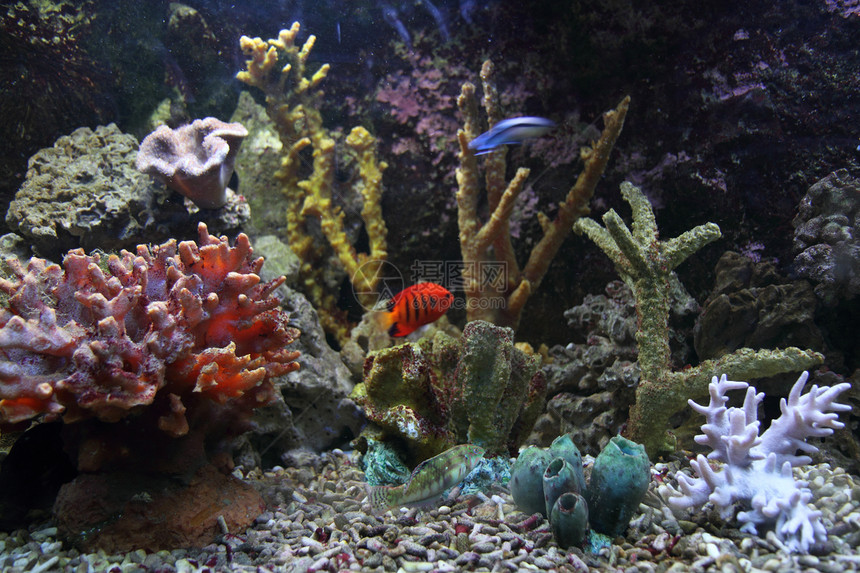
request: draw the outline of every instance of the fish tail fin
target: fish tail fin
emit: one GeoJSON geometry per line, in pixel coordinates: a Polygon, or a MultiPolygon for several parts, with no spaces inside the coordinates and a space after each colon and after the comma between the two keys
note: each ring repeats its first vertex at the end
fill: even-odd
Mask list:
{"type": "Polygon", "coordinates": [[[374,311],[374,320],[379,330],[387,332],[390,337],[400,337],[405,336],[412,332],[415,328],[409,328],[409,326],[397,320],[397,313],[390,309],[378,310],[374,311]]]}
{"type": "Polygon", "coordinates": [[[372,512],[376,514],[384,513],[390,509],[397,506],[396,499],[396,493],[399,489],[398,487],[386,486],[371,486],[367,485],[368,499],[370,503],[372,512]]]}
{"type": "Polygon", "coordinates": [[[387,331],[391,336],[391,330],[396,328],[394,313],[389,310],[383,309],[373,311],[373,320],[380,331],[387,331]]]}

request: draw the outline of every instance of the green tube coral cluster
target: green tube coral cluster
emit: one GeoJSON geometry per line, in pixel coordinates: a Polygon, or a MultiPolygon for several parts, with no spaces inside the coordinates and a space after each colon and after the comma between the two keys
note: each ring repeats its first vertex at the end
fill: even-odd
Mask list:
{"type": "Polygon", "coordinates": [[[556,439],[547,450],[532,446],[522,452],[511,469],[510,491],[515,503],[520,510],[527,513],[539,513],[549,518],[552,531],[558,543],[563,547],[582,546],[589,530],[612,537],[622,535],[647,491],[650,480],[650,463],[643,446],[619,436],[612,438],[596,459],[591,471],[590,479],[586,485],[580,451],[567,433],[556,439]]]}

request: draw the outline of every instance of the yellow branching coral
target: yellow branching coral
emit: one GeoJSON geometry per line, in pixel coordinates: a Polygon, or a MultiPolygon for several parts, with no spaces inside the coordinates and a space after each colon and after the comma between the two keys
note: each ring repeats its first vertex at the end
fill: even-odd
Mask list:
{"type": "MultiPolygon", "coordinates": [[[[625,97],[615,110],[604,114],[605,127],[599,139],[592,147],[580,151],[585,166],[552,220],[541,212],[538,216],[544,235],[533,249],[525,266],[520,269],[510,238],[509,223],[515,202],[524,186],[530,170],[521,167],[510,182],[505,183],[506,160],[504,148],[489,153],[485,162],[485,185],[491,217],[481,225],[477,213],[481,189],[477,159],[467,144],[480,133],[478,107],[473,84],[465,83],[457,103],[465,120],[464,127],[458,132],[460,166],[457,170],[458,191],[457,195],[461,250],[464,266],[464,278],[468,320],[486,320],[502,326],[517,327],[525,302],[542,281],[552,260],[577,219],[589,213],[588,203],[608,161],[609,155],[622,128],[629,104],[629,97],[625,97]],[[506,271],[503,277],[507,284],[491,283],[478,275],[484,263],[492,261],[502,263],[506,271]],[[501,295],[506,298],[502,308],[487,299],[501,295]]],[[[490,126],[502,119],[496,88],[492,81],[493,64],[486,60],[481,72],[484,93],[483,104],[490,126]]]]}
{"type": "Polygon", "coordinates": [[[322,91],[318,89],[330,70],[326,63],[309,76],[306,63],[317,38],[311,35],[300,48],[295,42],[301,26],[296,21],[290,29],[281,31],[277,39],[264,40],[242,36],[239,45],[248,58],[245,70],[237,74],[237,79],[265,93],[267,114],[274,124],[283,145],[284,153],[276,177],[290,206],[286,213],[287,237],[290,247],[302,261],[301,274],[304,292],[309,296],[319,312],[323,327],[342,341],[348,336],[345,314],[337,309],[335,293],[325,290],[323,276],[326,248],[314,239],[313,225],[317,225],[352,281],[355,292],[368,298],[376,290],[379,265],[387,258],[386,227],[381,213],[382,177],[386,164],[377,160],[375,139],[366,129],[356,126],[347,137],[345,143],[358,168],[358,176],[348,191],[361,193],[364,204],[361,215],[370,240],[370,253],[357,253],[348,240],[344,227],[344,213],[333,202],[336,137],[325,129],[319,109],[322,91]],[[312,166],[309,174],[303,167],[302,153],[308,148],[312,149],[312,166]]]}

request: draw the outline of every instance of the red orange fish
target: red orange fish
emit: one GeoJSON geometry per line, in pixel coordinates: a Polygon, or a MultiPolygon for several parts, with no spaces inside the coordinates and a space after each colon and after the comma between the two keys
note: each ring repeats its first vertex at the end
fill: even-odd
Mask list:
{"type": "Polygon", "coordinates": [[[388,301],[387,310],[379,314],[380,325],[387,330],[390,336],[397,337],[406,336],[418,328],[439,319],[452,305],[454,297],[449,291],[440,285],[429,282],[424,282],[408,287],[401,291],[388,301]]]}

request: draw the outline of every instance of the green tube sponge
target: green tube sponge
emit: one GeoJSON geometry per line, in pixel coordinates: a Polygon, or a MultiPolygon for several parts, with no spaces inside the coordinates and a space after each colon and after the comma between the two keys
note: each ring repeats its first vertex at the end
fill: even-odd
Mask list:
{"type": "Polygon", "coordinates": [[[586,538],[588,530],[588,506],[584,498],[577,493],[567,492],[558,497],[550,513],[550,523],[553,536],[560,547],[567,548],[574,546],[581,547],[586,538]]]}
{"type": "Polygon", "coordinates": [[[586,498],[590,512],[590,522],[592,530],[614,537],[623,534],[627,527],[631,518],[646,494],[650,479],[650,462],[643,446],[617,435],[604,448],[595,460],[587,490],[586,498]]]}
{"type": "Polygon", "coordinates": [[[511,469],[511,478],[509,484],[511,494],[516,505],[522,512],[530,514],[540,513],[546,516],[546,505],[543,490],[543,478],[545,470],[552,460],[551,453],[537,446],[530,446],[520,453],[511,469]]]}
{"type": "Polygon", "coordinates": [[[568,492],[577,493],[582,493],[585,491],[579,488],[575,469],[563,458],[555,458],[550,462],[545,471],[543,478],[543,489],[545,505],[545,515],[549,516],[556,501],[561,495],[568,492]]]}
{"type": "Polygon", "coordinates": [[[586,488],[581,454],[574,442],[571,434],[565,434],[558,437],[553,441],[548,450],[551,458],[563,458],[570,466],[574,472],[574,487],[571,491],[581,494],[585,492],[586,488]]]}

